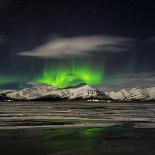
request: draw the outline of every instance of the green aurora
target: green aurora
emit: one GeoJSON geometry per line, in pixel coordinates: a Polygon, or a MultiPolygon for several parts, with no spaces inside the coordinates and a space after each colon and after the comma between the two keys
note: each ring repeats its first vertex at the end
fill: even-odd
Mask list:
{"type": "Polygon", "coordinates": [[[4,75],[0,75],[0,86],[2,86],[10,84],[16,83],[20,84],[29,82],[31,79],[28,78],[28,77],[20,75],[20,73],[17,77],[17,75],[11,75],[5,74],[7,75],[2,74],[4,75]]]}
{"type": "Polygon", "coordinates": [[[45,84],[52,85],[60,88],[64,88],[69,86],[73,86],[77,85],[81,83],[85,83],[91,85],[98,85],[102,83],[103,81],[103,74],[102,70],[99,69],[94,67],[90,67],[89,65],[84,65],[86,66],[79,65],[81,66],[76,66],[60,68],[55,68],[54,70],[49,68],[50,67],[45,67],[43,71],[40,75],[39,78],[36,79],[35,82],[45,84]]]}
{"type": "Polygon", "coordinates": [[[37,83],[50,85],[55,86],[61,88],[65,88],[71,86],[75,86],[82,83],[85,83],[89,85],[98,85],[103,84],[103,69],[100,68],[95,66],[90,65],[89,63],[85,64],[79,64],[79,61],[77,65],[77,63],[73,65],[67,64],[61,64],[57,66],[53,65],[45,66],[41,69],[40,68],[40,73],[38,74],[33,75],[33,74],[18,73],[18,77],[15,73],[15,75],[3,74],[0,75],[0,86],[3,86],[8,84],[17,83],[21,84],[26,83],[30,81],[37,83]]]}
{"type": "Polygon", "coordinates": [[[11,79],[7,77],[0,77],[0,85],[9,84],[7,83],[12,83],[12,79],[11,79]]]}
{"type": "Polygon", "coordinates": [[[12,83],[19,82],[23,81],[23,79],[18,77],[19,78],[15,77],[14,77],[10,75],[0,75],[0,85],[11,84],[12,83]]]}

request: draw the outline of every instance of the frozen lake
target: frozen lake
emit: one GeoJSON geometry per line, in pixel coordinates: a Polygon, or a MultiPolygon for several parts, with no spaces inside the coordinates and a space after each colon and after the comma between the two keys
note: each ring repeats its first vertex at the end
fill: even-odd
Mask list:
{"type": "Polygon", "coordinates": [[[155,155],[155,103],[93,103],[71,102],[57,102],[53,103],[47,102],[12,102],[14,103],[0,102],[0,148],[1,154],[6,155],[45,155],[100,155],[104,154],[111,155],[137,154],[146,155],[155,155]]]}

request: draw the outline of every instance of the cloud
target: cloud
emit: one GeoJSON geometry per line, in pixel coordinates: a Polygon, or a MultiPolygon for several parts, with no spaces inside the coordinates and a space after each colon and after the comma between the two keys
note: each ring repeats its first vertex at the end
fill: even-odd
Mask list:
{"type": "Polygon", "coordinates": [[[128,45],[128,42],[131,40],[127,38],[117,37],[107,36],[99,35],[96,35],[92,36],[82,36],[78,37],[62,38],[56,38],[36,48],[31,51],[25,51],[17,54],[23,56],[28,56],[46,58],[58,57],[57,58],[72,56],[87,56],[91,55],[92,52],[96,51],[100,51],[118,52],[124,50],[124,46],[128,45]]]}
{"type": "Polygon", "coordinates": [[[155,86],[155,72],[143,72],[139,73],[134,73],[122,74],[116,75],[113,77],[111,77],[105,80],[105,87],[120,89],[125,88],[133,88],[133,87],[137,88],[150,87],[155,86]]]}
{"type": "Polygon", "coordinates": [[[147,45],[154,44],[155,42],[155,36],[151,36],[153,37],[150,37],[143,39],[141,43],[145,45],[147,45]]]}

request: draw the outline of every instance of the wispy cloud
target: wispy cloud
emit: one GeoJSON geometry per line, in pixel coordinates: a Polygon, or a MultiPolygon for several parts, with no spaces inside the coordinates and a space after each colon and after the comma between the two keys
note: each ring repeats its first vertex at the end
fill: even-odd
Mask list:
{"type": "Polygon", "coordinates": [[[135,87],[139,88],[144,87],[148,87],[155,86],[155,72],[143,72],[141,73],[136,73],[122,74],[116,75],[113,77],[111,77],[105,80],[105,87],[120,89],[125,88],[131,88],[135,87]]]}
{"type": "Polygon", "coordinates": [[[78,37],[62,38],[56,38],[36,48],[31,51],[26,51],[19,53],[18,54],[18,55],[25,56],[29,56],[45,58],[59,57],[78,56],[84,56],[92,55],[90,54],[94,51],[98,51],[105,52],[103,51],[114,52],[120,52],[125,49],[124,47],[126,46],[131,39],[120,37],[107,36],[99,35],[96,35],[92,36],[82,36],[78,37]]]}

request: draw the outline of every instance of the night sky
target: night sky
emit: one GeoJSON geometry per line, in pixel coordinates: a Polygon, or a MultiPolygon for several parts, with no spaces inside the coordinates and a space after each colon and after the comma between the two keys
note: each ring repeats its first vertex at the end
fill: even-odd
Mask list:
{"type": "Polygon", "coordinates": [[[21,88],[25,86],[24,84],[38,81],[37,78],[46,70],[54,71],[55,72],[61,70],[61,68],[70,68],[74,65],[79,67],[89,68],[92,72],[101,70],[103,78],[101,83],[96,84],[100,87],[116,88],[133,87],[140,87],[153,86],[155,83],[155,2],[150,0],[67,0],[0,0],[0,50],[1,54],[0,59],[0,88],[21,88]]]}

